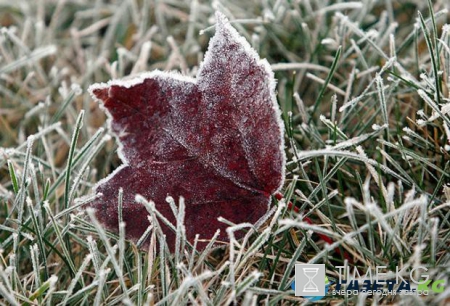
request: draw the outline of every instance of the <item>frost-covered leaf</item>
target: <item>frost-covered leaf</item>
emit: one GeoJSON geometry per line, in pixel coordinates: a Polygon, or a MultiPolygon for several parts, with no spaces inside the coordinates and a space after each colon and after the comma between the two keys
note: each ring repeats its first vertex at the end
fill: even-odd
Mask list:
{"type": "MultiPolygon", "coordinates": [[[[135,202],[135,195],[139,194],[155,203],[157,210],[175,225],[175,217],[165,198],[169,195],[176,199],[183,196],[186,204],[185,221],[187,239],[192,242],[196,234],[200,234],[200,239],[210,239],[218,228],[222,230],[218,240],[226,240],[226,225],[216,220],[220,216],[234,223],[255,222],[267,212],[271,196],[282,186],[284,175],[283,127],[274,92],[275,82],[269,64],[264,60],[260,60],[258,55],[230,24],[222,14],[217,13],[216,33],[209,43],[209,48],[195,80],[178,74],[155,71],[130,80],[117,80],[91,86],[90,91],[94,98],[102,101],[110,120],[110,127],[120,144],[119,154],[124,164],[112,174],[98,183],[95,189],[102,196],[92,204],[97,210],[97,217],[109,230],[118,231],[118,189],[123,187],[123,218],[126,223],[127,237],[136,241],[142,235],[149,225],[146,208],[135,202]]],[[[169,247],[174,248],[175,234],[167,227],[163,227],[169,247]]],[[[198,247],[205,247],[205,242],[198,247]]]]}

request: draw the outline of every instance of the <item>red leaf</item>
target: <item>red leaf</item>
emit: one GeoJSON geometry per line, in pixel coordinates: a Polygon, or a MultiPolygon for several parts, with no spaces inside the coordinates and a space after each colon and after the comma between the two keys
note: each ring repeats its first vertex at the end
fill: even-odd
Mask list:
{"type": "MultiPolygon", "coordinates": [[[[176,199],[184,196],[186,205],[185,223],[188,240],[192,242],[196,234],[200,234],[200,239],[210,239],[218,228],[222,231],[218,240],[227,240],[226,225],[216,220],[220,216],[234,223],[250,222],[254,223],[267,212],[271,196],[282,186],[284,175],[283,127],[274,91],[275,83],[269,64],[264,60],[260,60],[257,54],[229,23],[222,14],[217,13],[216,35],[211,39],[204,61],[201,65],[196,80],[173,73],[155,71],[130,80],[117,80],[91,86],[89,90],[95,99],[102,100],[110,119],[110,127],[119,142],[119,155],[124,164],[94,188],[102,196],[92,204],[97,210],[97,217],[110,230],[118,232],[118,192],[120,187],[124,189],[123,208],[123,218],[126,223],[127,238],[137,241],[149,226],[148,213],[144,206],[135,202],[135,195],[139,194],[155,203],[157,209],[175,225],[175,218],[165,198],[169,195],[176,199]]],[[[163,229],[170,249],[174,246],[175,234],[165,225],[163,229]]],[[[204,247],[206,242],[198,247],[204,247]]]]}

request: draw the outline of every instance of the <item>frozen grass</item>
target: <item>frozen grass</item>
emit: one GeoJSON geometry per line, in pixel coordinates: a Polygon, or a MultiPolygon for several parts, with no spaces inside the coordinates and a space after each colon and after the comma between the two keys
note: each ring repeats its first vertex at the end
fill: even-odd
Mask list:
{"type": "MultiPolygon", "coordinates": [[[[361,271],[379,265],[391,269],[426,265],[432,279],[447,279],[445,292],[420,298],[413,296],[330,296],[321,301],[337,304],[397,303],[415,305],[446,304],[450,298],[449,276],[450,200],[449,174],[450,124],[449,78],[450,72],[450,29],[445,1],[387,1],[337,2],[319,0],[303,1],[219,1],[212,3],[161,0],[91,1],[19,1],[0,1],[0,176],[0,304],[59,304],[80,305],[103,304],[214,305],[236,303],[244,305],[304,303],[290,288],[296,263],[325,263],[330,280],[338,277],[335,266],[343,263],[346,252],[361,271]],[[272,65],[278,79],[278,96],[286,126],[288,160],[283,200],[276,202],[267,221],[256,228],[248,227],[248,235],[240,242],[232,238],[237,227],[230,228],[231,242],[225,248],[197,253],[184,244],[182,224],[177,225],[180,246],[175,254],[168,253],[158,232],[150,232],[152,241],[160,241],[161,248],[142,252],[123,239],[123,230],[118,236],[105,232],[79,198],[90,194],[92,185],[117,167],[116,145],[103,128],[105,117],[85,91],[90,84],[153,69],[177,69],[188,75],[194,75],[211,33],[215,8],[225,13],[234,25],[272,65]],[[314,232],[324,233],[333,239],[333,245],[325,244],[314,232]],[[300,215],[287,208],[288,200],[300,209],[300,215]],[[315,220],[314,226],[302,221],[304,214],[315,220]]],[[[178,211],[180,220],[183,212],[181,202],[178,211]]]]}

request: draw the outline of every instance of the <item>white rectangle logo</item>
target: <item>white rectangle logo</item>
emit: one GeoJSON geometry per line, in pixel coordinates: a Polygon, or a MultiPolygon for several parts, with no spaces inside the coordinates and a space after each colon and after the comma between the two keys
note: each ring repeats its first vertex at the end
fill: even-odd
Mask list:
{"type": "Polygon", "coordinates": [[[295,264],[295,296],[325,296],[325,264],[295,264]]]}

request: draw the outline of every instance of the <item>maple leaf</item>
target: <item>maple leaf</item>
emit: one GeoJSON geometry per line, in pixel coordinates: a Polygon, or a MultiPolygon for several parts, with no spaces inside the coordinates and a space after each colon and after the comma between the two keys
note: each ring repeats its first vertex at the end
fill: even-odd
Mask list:
{"type": "MultiPolygon", "coordinates": [[[[166,199],[169,195],[174,198],[184,197],[186,205],[185,222],[187,239],[192,243],[197,233],[201,239],[210,239],[217,230],[221,230],[218,240],[227,240],[226,224],[218,221],[218,217],[222,217],[236,224],[244,222],[254,223],[268,211],[271,197],[283,185],[285,159],[283,138],[284,130],[275,96],[275,80],[267,60],[260,60],[258,55],[230,24],[222,13],[216,13],[217,24],[215,34],[211,40],[196,79],[190,78],[174,73],[155,71],[130,80],[116,80],[93,85],[88,89],[94,98],[102,101],[108,115],[110,128],[119,143],[119,155],[124,164],[94,187],[100,197],[92,203],[98,218],[110,231],[118,232],[118,191],[123,188],[123,219],[126,224],[126,236],[136,242],[149,226],[148,213],[145,207],[134,200],[137,194],[154,202],[157,210],[174,225],[176,219],[166,199]]],[[[172,250],[175,243],[175,234],[160,221],[169,246],[172,250]]],[[[206,246],[205,242],[198,245],[199,250],[206,246]]]]}

